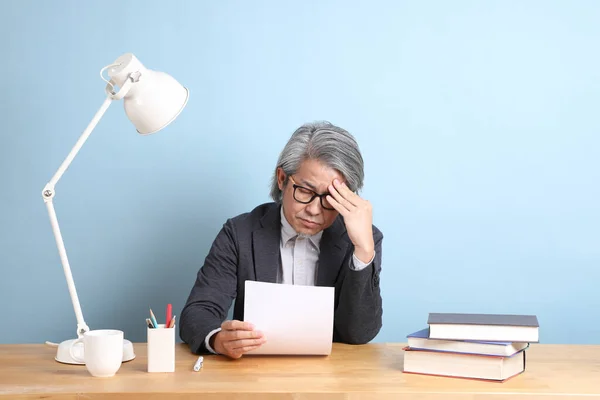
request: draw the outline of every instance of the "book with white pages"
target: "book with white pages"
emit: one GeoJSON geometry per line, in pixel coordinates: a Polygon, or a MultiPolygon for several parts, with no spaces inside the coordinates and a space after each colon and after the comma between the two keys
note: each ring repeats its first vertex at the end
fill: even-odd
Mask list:
{"type": "Polygon", "coordinates": [[[408,335],[407,338],[409,348],[413,349],[470,354],[474,354],[496,356],[511,356],[529,347],[529,343],[517,342],[498,342],[482,341],[460,340],[447,340],[433,339],[429,338],[429,327],[408,335]]]}
{"type": "Polygon", "coordinates": [[[408,373],[471,379],[497,381],[501,382],[511,378],[524,372],[526,367],[526,351],[522,350],[509,357],[505,357],[480,355],[420,350],[405,348],[403,364],[403,372],[408,373]]]}
{"type": "Polygon", "coordinates": [[[494,341],[505,342],[520,342],[535,343],[539,342],[539,324],[536,315],[483,314],[451,313],[430,313],[427,322],[430,330],[429,337],[433,339],[494,341]]]}

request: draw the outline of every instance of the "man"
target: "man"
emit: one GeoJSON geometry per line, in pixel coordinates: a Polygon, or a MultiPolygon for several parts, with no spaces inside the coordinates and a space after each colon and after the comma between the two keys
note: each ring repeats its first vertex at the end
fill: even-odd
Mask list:
{"type": "Polygon", "coordinates": [[[376,336],[382,326],[382,302],[379,285],[383,235],[372,223],[372,204],[355,194],[363,185],[363,160],[356,141],[348,132],[327,122],[304,125],[294,132],[281,153],[273,176],[271,194],[274,202],[261,205],[250,212],[228,219],[214,241],[189,296],[180,318],[180,335],[194,353],[210,352],[238,358],[269,340],[248,321],[243,321],[244,289],[246,280],[299,285],[335,286],[333,341],[354,344],[367,343],[376,336]],[[233,320],[224,321],[234,298],[235,300],[233,320]]]}

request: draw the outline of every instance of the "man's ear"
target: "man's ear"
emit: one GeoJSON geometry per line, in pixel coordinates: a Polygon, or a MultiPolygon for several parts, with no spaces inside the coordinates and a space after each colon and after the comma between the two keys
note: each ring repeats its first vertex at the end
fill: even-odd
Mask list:
{"type": "Polygon", "coordinates": [[[278,186],[281,191],[283,191],[284,187],[284,183],[286,178],[286,174],[285,173],[281,167],[278,167],[276,172],[277,176],[278,186]]]}

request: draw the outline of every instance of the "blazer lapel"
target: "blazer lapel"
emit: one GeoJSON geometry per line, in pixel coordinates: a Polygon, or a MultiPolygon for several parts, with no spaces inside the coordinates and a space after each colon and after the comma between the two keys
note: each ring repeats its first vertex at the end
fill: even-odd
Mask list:
{"type": "Polygon", "coordinates": [[[332,226],[324,231],[321,239],[316,286],[334,286],[348,248],[349,243],[341,237],[346,231],[342,217],[338,217],[332,225],[332,226]]]}
{"type": "Polygon", "coordinates": [[[261,220],[261,228],[253,232],[253,247],[254,263],[256,280],[263,282],[276,283],[278,270],[280,263],[280,206],[271,208],[264,216],[261,220]]]}

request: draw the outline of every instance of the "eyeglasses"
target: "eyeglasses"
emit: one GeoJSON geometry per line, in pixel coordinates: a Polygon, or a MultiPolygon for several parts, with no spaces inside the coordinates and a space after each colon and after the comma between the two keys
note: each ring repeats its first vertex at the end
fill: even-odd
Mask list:
{"type": "Polygon", "coordinates": [[[303,204],[309,204],[317,197],[319,197],[322,208],[328,210],[335,210],[326,198],[326,196],[330,193],[318,194],[312,190],[302,186],[296,184],[292,177],[290,175],[290,179],[293,183],[294,193],[293,191],[293,196],[295,200],[303,204]]]}

